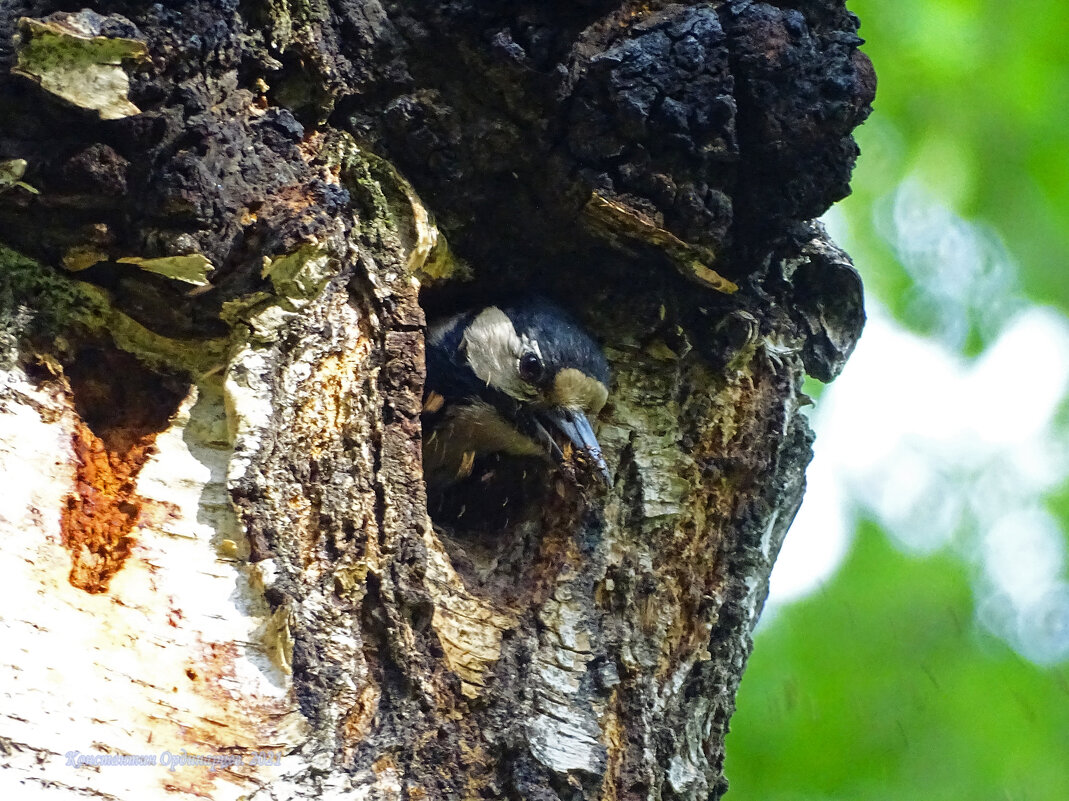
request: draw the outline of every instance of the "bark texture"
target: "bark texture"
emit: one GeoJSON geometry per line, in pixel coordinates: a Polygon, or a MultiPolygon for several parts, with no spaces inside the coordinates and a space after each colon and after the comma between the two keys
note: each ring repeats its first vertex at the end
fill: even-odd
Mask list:
{"type": "Polygon", "coordinates": [[[5,381],[0,386],[0,467],[13,478],[0,508],[6,653],[0,757],[21,787],[113,797],[505,799],[706,799],[724,794],[724,738],[774,558],[801,500],[811,441],[800,388],[803,372],[831,381],[849,356],[864,321],[860,278],[814,219],[845,194],[857,150],[849,133],[868,115],[876,80],[842,1],[681,3],[316,0],[62,3],[14,0],[0,7],[0,287],[5,381]],[[579,492],[539,465],[484,464],[469,484],[428,506],[419,462],[424,320],[515,290],[543,292],[570,306],[604,345],[615,379],[599,433],[616,480],[608,493],[579,492]],[[240,756],[227,766],[68,767],[65,754],[177,754],[240,756]]]}

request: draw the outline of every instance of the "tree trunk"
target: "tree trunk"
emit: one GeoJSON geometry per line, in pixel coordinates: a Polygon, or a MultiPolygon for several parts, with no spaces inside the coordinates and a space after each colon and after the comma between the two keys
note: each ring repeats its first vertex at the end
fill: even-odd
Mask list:
{"type": "Polygon", "coordinates": [[[0,388],[3,686],[0,787],[119,798],[706,799],[724,794],[724,738],[774,558],[801,500],[812,437],[803,415],[802,372],[827,381],[839,372],[864,323],[859,277],[813,219],[846,193],[856,149],[849,132],[868,114],[875,80],[842,0],[689,3],[291,0],[88,3],[80,12],[50,0],[7,0],[0,10],[0,296],[4,381],[0,388]],[[488,468],[476,490],[429,516],[419,457],[424,319],[517,289],[543,292],[570,306],[604,345],[615,379],[598,432],[615,478],[608,493],[581,491],[537,465],[519,485],[488,468]]]}

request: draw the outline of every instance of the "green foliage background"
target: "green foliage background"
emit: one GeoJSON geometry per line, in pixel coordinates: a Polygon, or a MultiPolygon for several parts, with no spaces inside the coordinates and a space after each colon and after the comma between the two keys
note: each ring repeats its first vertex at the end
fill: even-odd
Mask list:
{"type": "Polygon", "coordinates": [[[842,204],[862,251],[854,255],[871,291],[897,310],[910,285],[907,276],[874,228],[872,209],[882,196],[909,174],[919,175],[928,189],[965,217],[989,223],[1005,241],[1020,266],[1025,289],[1035,298],[1069,311],[1069,282],[1064,278],[1069,256],[1069,6],[1060,0],[1018,0],[1009,4],[992,0],[849,0],[848,6],[861,20],[866,52],[875,64],[879,82],[874,116],[856,133],[863,152],[853,179],[854,194],[842,204]]]}
{"type": "MultiPolygon", "coordinates": [[[[761,630],[742,686],[727,748],[731,798],[759,801],[866,801],[870,799],[1004,801],[1064,801],[1069,798],[1069,665],[1035,666],[977,626],[969,560],[948,549],[924,558],[902,554],[874,523],[864,523],[857,532],[847,561],[821,591],[780,611],[761,630]]],[[[1031,301],[1069,310],[1069,5],[1062,0],[897,0],[850,0],[880,79],[875,114],[857,135],[863,154],[855,174],[854,195],[841,205],[853,255],[871,295],[893,311],[899,321],[923,333],[930,323],[910,306],[916,275],[904,268],[879,221],[893,190],[910,177],[963,218],[993,230],[1018,267],[1017,288],[1031,301]]],[[[1064,484],[1046,503],[1069,531],[1069,491],[1064,484]]],[[[977,324],[960,349],[970,355],[984,345],[982,326],[977,324]]],[[[982,323],[984,308],[969,311],[982,323]]]]}

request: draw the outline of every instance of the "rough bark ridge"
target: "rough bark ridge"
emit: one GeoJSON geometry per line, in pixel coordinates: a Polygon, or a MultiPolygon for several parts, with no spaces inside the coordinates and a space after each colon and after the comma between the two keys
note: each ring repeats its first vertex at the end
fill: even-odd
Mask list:
{"type": "MultiPolygon", "coordinates": [[[[289,798],[354,793],[366,798],[700,799],[724,794],[723,741],[773,560],[801,499],[811,436],[801,412],[803,371],[827,382],[840,372],[864,321],[859,276],[814,219],[845,194],[857,150],[849,133],[868,115],[876,81],[842,0],[681,3],[316,0],[85,3],[81,9],[47,0],[15,0],[0,7],[0,307],[4,320],[4,414],[33,423],[0,429],[22,448],[39,429],[64,459],[35,463],[5,514],[36,561],[12,560],[26,593],[50,588],[38,615],[20,611],[0,621],[32,649],[80,615],[109,615],[117,632],[132,608],[165,628],[157,643],[184,674],[145,680],[142,693],[71,745],[59,723],[50,735],[19,703],[3,718],[6,760],[37,786],[149,797],[152,793],[289,798]],[[605,345],[615,380],[599,434],[617,478],[607,497],[584,497],[540,471],[504,496],[505,477],[489,466],[432,526],[419,467],[423,320],[499,293],[534,288],[570,305],[605,345]],[[89,745],[124,754],[163,748],[244,755],[271,744],[288,754],[277,767],[49,773],[48,761],[89,745]]],[[[118,651],[69,655],[74,671],[110,678],[118,651]]],[[[157,669],[131,636],[145,671],[157,669]]]]}

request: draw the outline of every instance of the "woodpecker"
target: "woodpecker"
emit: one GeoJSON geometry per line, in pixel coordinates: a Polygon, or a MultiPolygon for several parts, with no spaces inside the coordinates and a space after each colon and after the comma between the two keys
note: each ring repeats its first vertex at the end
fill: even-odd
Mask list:
{"type": "Polygon", "coordinates": [[[608,485],[612,479],[591,424],[608,398],[609,372],[606,359],[592,337],[558,306],[540,297],[529,297],[513,303],[492,305],[458,314],[431,326],[427,338],[426,375],[422,417],[424,473],[430,487],[452,484],[470,475],[476,458],[493,453],[549,458],[566,475],[577,481],[580,472],[595,471],[608,485]]]}

